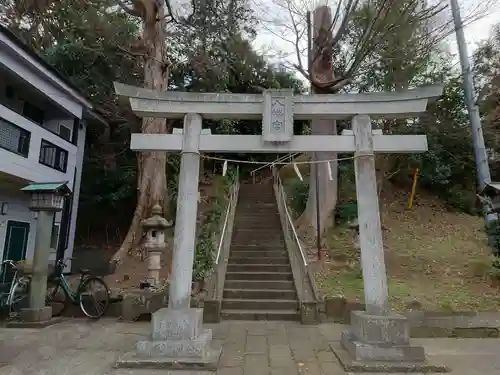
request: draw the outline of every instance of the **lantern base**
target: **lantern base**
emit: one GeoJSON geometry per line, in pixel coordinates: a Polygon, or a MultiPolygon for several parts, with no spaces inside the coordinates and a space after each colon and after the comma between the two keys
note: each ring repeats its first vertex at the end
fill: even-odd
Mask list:
{"type": "Polygon", "coordinates": [[[7,326],[13,328],[41,328],[56,324],[62,321],[61,317],[52,318],[52,307],[48,306],[41,308],[27,308],[21,309],[20,314],[20,321],[11,321],[7,323],[7,326]]]}

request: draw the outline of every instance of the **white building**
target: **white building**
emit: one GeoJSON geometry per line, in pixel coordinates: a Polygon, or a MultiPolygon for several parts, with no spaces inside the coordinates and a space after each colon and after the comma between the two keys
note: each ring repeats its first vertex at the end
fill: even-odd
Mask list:
{"type": "Polygon", "coordinates": [[[73,252],[85,140],[86,121],[99,118],[92,113],[92,104],[55,70],[5,28],[0,27],[0,259],[16,260],[33,258],[37,220],[36,215],[28,209],[29,197],[19,190],[31,182],[58,182],[67,181],[73,195],[66,199],[63,211],[56,214],[51,238],[52,260],[58,257],[70,258],[73,252]]]}

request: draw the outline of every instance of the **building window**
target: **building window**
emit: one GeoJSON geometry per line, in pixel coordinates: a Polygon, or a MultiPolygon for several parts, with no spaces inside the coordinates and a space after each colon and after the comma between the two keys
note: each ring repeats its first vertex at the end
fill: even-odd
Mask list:
{"type": "Polygon", "coordinates": [[[44,165],[62,172],[66,172],[67,169],[68,153],[67,151],[43,139],[42,140],[41,145],[39,162],[44,165]]]}
{"type": "Polygon", "coordinates": [[[52,227],[51,238],[50,244],[50,248],[53,249],[57,250],[58,246],[59,235],[60,231],[60,223],[54,223],[52,227]]]}
{"type": "Polygon", "coordinates": [[[23,116],[24,116],[29,119],[36,123],[41,125],[43,124],[44,116],[44,111],[36,106],[30,103],[25,101],[23,107],[23,116]]]}
{"type": "Polygon", "coordinates": [[[60,137],[64,139],[69,142],[71,142],[71,129],[65,126],[60,124],[59,127],[59,133],[60,137]]]}
{"type": "Polygon", "coordinates": [[[24,157],[28,157],[30,144],[30,132],[29,132],[2,118],[0,118],[0,147],[4,149],[15,153],[20,155],[24,157]]]}

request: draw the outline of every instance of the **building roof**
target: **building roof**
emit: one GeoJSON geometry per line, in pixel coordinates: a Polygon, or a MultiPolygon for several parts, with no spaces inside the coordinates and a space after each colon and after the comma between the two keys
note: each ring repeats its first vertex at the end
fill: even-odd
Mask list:
{"type": "Polygon", "coordinates": [[[51,80],[56,85],[73,97],[74,99],[85,107],[87,113],[95,118],[97,115],[92,110],[93,106],[87,97],[62,74],[56,69],[44,60],[40,55],[4,26],[0,25],[0,33],[8,39],[12,43],[20,49],[21,49],[30,57],[43,67],[47,73],[47,78],[51,80]]]}

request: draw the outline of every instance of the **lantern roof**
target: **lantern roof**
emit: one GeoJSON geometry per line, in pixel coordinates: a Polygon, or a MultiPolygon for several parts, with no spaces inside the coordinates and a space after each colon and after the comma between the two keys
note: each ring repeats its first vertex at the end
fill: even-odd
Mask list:
{"type": "Polygon", "coordinates": [[[500,194],[500,183],[498,182],[493,182],[486,184],[482,192],[481,193],[488,196],[493,197],[499,196],[500,194]]]}
{"type": "Polygon", "coordinates": [[[63,182],[53,182],[33,183],[21,189],[21,191],[32,193],[33,192],[48,192],[62,194],[67,194],[72,193],[68,186],[68,180],[63,182]]]}
{"type": "Polygon", "coordinates": [[[162,209],[160,205],[157,204],[152,207],[152,216],[142,221],[142,226],[145,230],[152,229],[163,229],[170,228],[173,226],[172,222],[165,219],[162,215],[162,209]]]}

